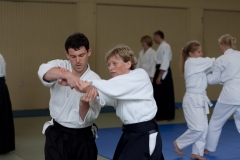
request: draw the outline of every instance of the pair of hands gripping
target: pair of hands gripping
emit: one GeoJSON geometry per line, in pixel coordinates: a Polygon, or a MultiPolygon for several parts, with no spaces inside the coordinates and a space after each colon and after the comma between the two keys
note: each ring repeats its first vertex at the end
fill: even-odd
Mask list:
{"type": "Polygon", "coordinates": [[[80,80],[78,76],[75,75],[68,70],[67,69],[58,67],[59,71],[65,74],[66,74],[66,79],[62,79],[58,81],[58,85],[59,84],[63,86],[68,86],[75,89],[76,90],[80,92],[84,93],[86,94],[79,99],[83,102],[88,103],[94,100],[98,95],[97,89],[91,85],[91,83],[87,81],[80,80]]]}

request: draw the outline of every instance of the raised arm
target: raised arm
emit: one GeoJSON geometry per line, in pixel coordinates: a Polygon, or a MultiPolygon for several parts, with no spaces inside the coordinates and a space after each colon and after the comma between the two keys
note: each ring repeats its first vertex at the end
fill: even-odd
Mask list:
{"type": "Polygon", "coordinates": [[[61,71],[61,68],[57,67],[53,67],[55,68],[52,68],[45,73],[43,77],[43,80],[49,82],[55,81],[59,79],[67,79],[67,78],[70,74],[68,73],[71,73],[66,71],[66,72],[61,71]]]}
{"type": "Polygon", "coordinates": [[[79,85],[79,77],[75,75],[71,72],[70,72],[67,70],[63,68],[57,67],[53,67],[55,68],[52,68],[44,74],[43,78],[44,80],[49,82],[58,80],[58,83],[64,86],[71,86],[69,87],[74,88],[79,85]]]}
{"type": "Polygon", "coordinates": [[[43,63],[39,68],[38,73],[39,78],[44,85],[49,87],[55,83],[59,80],[64,80],[69,83],[69,86],[73,87],[73,83],[74,81],[77,82],[77,78],[78,79],[80,78],[67,70],[70,70],[71,68],[70,63],[66,60],[52,60],[47,63],[43,63]],[[63,70],[64,69],[66,70],[63,70]]]}

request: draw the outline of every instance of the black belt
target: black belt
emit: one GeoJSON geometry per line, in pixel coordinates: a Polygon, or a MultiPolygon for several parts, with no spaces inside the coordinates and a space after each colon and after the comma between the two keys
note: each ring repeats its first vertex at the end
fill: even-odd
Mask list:
{"type": "Polygon", "coordinates": [[[158,131],[158,126],[155,120],[156,119],[152,119],[152,120],[144,122],[137,123],[124,125],[122,127],[122,131],[130,132],[135,133],[146,132],[153,133],[158,131]]]}
{"type": "Polygon", "coordinates": [[[5,83],[5,77],[0,77],[0,83],[5,83]]]}
{"type": "Polygon", "coordinates": [[[81,132],[89,130],[91,131],[91,126],[90,126],[83,128],[70,128],[63,126],[57,122],[53,119],[54,126],[67,133],[71,134],[76,135],[81,132]]]}
{"type": "Polygon", "coordinates": [[[155,68],[158,69],[160,68],[161,64],[156,64],[155,68]]]}
{"type": "MultiPolygon", "coordinates": [[[[161,64],[156,64],[155,68],[158,69],[161,67],[161,64]]],[[[170,68],[170,66],[169,66],[167,70],[171,69],[170,68]]]]}

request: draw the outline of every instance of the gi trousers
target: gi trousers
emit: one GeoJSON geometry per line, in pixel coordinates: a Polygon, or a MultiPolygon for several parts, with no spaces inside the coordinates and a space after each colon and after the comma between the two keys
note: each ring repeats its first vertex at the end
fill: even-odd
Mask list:
{"type": "Polygon", "coordinates": [[[156,84],[156,80],[158,76],[159,72],[160,64],[156,65],[156,70],[153,81],[154,96],[158,109],[155,117],[157,121],[162,120],[173,120],[175,117],[175,102],[174,91],[172,75],[170,66],[168,72],[164,80],[161,80],[161,84],[156,84]]]}
{"type": "Polygon", "coordinates": [[[232,114],[234,116],[235,124],[238,131],[240,134],[240,105],[232,105],[224,104],[217,102],[210,120],[208,133],[207,136],[206,143],[207,143],[205,148],[209,151],[212,152],[216,151],[216,148],[218,144],[219,139],[222,129],[223,126],[232,114]]]}
{"type": "Polygon", "coordinates": [[[162,152],[162,144],[161,137],[160,133],[158,129],[158,126],[155,120],[133,124],[125,125],[124,124],[122,130],[123,132],[116,149],[114,155],[113,160],[164,160],[164,158],[162,152]],[[155,146],[153,151],[151,155],[150,153],[149,138],[151,134],[155,134],[153,133],[157,133],[157,136],[155,142],[155,146]]]}
{"type": "Polygon", "coordinates": [[[190,145],[192,145],[192,154],[196,154],[202,156],[203,156],[203,154],[206,142],[206,138],[208,130],[208,120],[205,108],[197,105],[190,99],[190,100],[185,103],[185,105],[183,102],[183,106],[184,116],[186,120],[188,128],[188,130],[175,140],[178,146],[180,150],[190,145]]]}
{"type": "Polygon", "coordinates": [[[0,154],[4,154],[9,152],[15,150],[15,134],[13,116],[12,111],[12,107],[9,93],[8,88],[5,82],[5,78],[4,77],[0,77],[0,123],[0,154]]]}
{"type": "Polygon", "coordinates": [[[97,160],[98,151],[95,142],[95,138],[91,130],[91,126],[84,128],[79,129],[67,128],[59,124],[55,121],[54,120],[54,125],[47,128],[45,132],[46,137],[45,150],[44,148],[45,154],[45,160],[97,160]]]}

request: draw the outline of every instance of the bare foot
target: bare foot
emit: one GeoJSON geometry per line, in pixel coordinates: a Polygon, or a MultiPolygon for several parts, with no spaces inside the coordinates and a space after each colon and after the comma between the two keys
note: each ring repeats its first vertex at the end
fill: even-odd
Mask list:
{"type": "Polygon", "coordinates": [[[205,155],[209,155],[209,151],[206,149],[204,149],[204,153],[205,155]]]}
{"type": "Polygon", "coordinates": [[[180,150],[175,140],[173,143],[173,144],[175,148],[175,150],[179,155],[183,155],[183,153],[181,149],[180,150]]]}
{"type": "Polygon", "coordinates": [[[190,158],[194,160],[196,159],[199,160],[207,160],[201,156],[196,154],[192,154],[190,158]]]}

